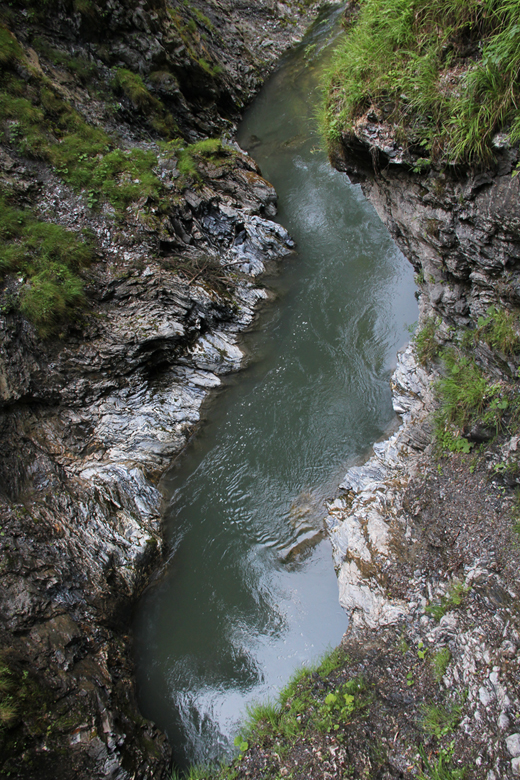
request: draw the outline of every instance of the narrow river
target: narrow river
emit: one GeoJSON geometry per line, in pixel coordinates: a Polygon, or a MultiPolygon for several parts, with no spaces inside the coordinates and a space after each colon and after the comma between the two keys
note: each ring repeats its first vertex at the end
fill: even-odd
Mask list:
{"type": "Polygon", "coordinates": [[[134,626],[141,710],[168,734],[178,766],[218,760],[231,751],[233,738],[250,702],[273,698],[300,664],[312,662],[340,640],[348,622],[338,603],[338,591],[328,542],[317,535],[322,527],[324,499],[334,495],[346,469],[395,423],[388,384],[397,349],[408,340],[407,326],[417,319],[412,270],[357,187],[330,167],[316,130],[314,114],[319,101],[318,81],[328,53],[324,45],[336,20],[329,17],[286,57],[246,115],[237,140],[259,162],[264,176],[274,184],[279,194],[279,219],[297,242],[298,253],[286,259],[276,277],[264,280],[277,294],[276,302],[265,307],[243,344],[254,358],[249,367],[231,378],[209,406],[206,423],[164,482],[169,501],[165,523],[167,536],[175,552],[164,576],[142,598],[134,626]]]}

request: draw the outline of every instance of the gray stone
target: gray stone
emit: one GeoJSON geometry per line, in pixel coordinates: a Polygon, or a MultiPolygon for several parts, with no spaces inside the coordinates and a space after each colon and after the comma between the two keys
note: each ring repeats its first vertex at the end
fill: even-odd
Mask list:
{"type": "Polygon", "coordinates": [[[520,756],[520,733],[514,733],[506,738],[506,743],[507,749],[511,756],[515,758],[520,756]]]}

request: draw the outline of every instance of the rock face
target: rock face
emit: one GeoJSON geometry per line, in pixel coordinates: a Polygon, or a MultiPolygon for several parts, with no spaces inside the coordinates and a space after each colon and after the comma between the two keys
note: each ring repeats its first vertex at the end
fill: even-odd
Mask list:
{"type": "Polygon", "coordinates": [[[248,156],[224,138],[216,157],[204,158],[193,176],[180,173],[178,159],[155,141],[146,106],[128,91],[120,96],[116,114],[107,108],[107,98],[82,82],[70,59],[94,64],[100,90],[120,71],[139,75],[149,101],[161,98],[160,118],[171,121],[188,142],[229,129],[282,50],[308,25],[313,10],[293,3],[258,2],[252,6],[231,0],[178,5],[151,1],[126,6],[113,2],[85,7],[52,2],[46,10],[13,6],[3,19],[23,49],[26,65],[13,65],[30,80],[34,72],[90,124],[114,135],[125,150],[144,148],[157,154],[155,173],[168,197],[159,210],[144,198],[117,214],[106,204],[94,211],[85,190],[72,189],[47,163],[24,155],[8,127],[0,155],[1,185],[14,203],[30,207],[38,217],[76,232],[87,229],[95,248],[95,260],[83,273],[87,304],[79,318],[45,340],[14,304],[25,279],[6,273],[0,293],[0,543],[2,568],[0,645],[14,711],[0,733],[1,776],[61,780],[69,779],[169,777],[170,750],[163,736],[140,715],[136,704],[128,627],[133,604],[162,555],[160,476],[185,443],[200,418],[201,405],[224,373],[238,369],[243,358],[236,336],[251,323],[256,305],[268,295],[254,280],[268,264],[291,252],[293,244],[285,230],[268,219],[276,213],[276,194],[248,156]]]}
{"type": "MultiPolygon", "coordinates": [[[[436,407],[432,388],[439,366],[420,366],[411,346],[400,357],[392,382],[395,409],[402,417],[402,426],[388,441],[374,446],[374,454],[365,465],[348,470],[339,497],[329,504],[327,520],[340,584],[340,600],[352,617],[345,643],[347,653],[360,654],[367,677],[377,678],[377,670],[362,650],[376,642],[390,656],[399,645],[403,656],[379,692],[385,699],[389,687],[406,691],[407,705],[394,707],[397,731],[389,750],[392,777],[400,777],[411,756],[410,744],[426,744],[430,756],[441,757],[450,739],[449,767],[465,766],[467,778],[514,778],[519,772],[517,710],[520,695],[517,674],[520,627],[514,605],[518,599],[517,576],[519,557],[511,520],[513,497],[508,491],[516,476],[501,477],[501,470],[516,464],[517,436],[510,433],[476,436],[473,441],[486,442],[471,463],[454,453],[440,458],[433,448],[431,414],[436,407]],[[424,726],[424,711],[432,706],[460,708],[446,735],[424,726]],[[416,733],[401,737],[415,717],[416,733]]],[[[420,325],[433,321],[437,343],[450,345],[478,327],[492,305],[510,310],[519,306],[520,254],[519,181],[512,173],[519,153],[497,141],[496,165],[489,171],[434,169],[418,174],[415,159],[395,141],[392,130],[369,112],[341,142],[332,154],[333,164],[360,184],[404,253],[415,267],[420,294],[420,325]]],[[[518,355],[508,356],[477,339],[473,351],[475,360],[495,382],[517,377],[518,355]]]]}
{"type": "Polygon", "coordinates": [[[492,304],[519,306],[520,300],[520,219],[518,213],[520,181],[512,174],[519,152],[508,148],[498,148],[495,169],[484,171],[431,170],[426,174],[413,172],[414,161],[393,141],[389,130],[382,143],[380,125],[366,121],[360,123],[355,135],[345,136],[332,155],[332,163],[360,184],[399,246],[417,271],[422,305],[429,315],[438,315],[447,326],[472,327],[492,304]]]}

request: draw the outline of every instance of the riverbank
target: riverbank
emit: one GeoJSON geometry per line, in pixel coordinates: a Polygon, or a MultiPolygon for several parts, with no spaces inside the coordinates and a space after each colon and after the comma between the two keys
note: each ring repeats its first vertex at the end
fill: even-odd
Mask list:
{"type": "MultiPolygon", "coordinates": [[[[478,77],[463,79],[470,69],[493,68],[493,59],[479,55],[498,48],[493,22],[514,9],[503,3],[496,17],[479,18],[467,33],[466,21],[474,6],[463,9],[455,25],[450,9],[419,4],[387,4],[388,18],[381,24],[382,3],[370,3],[373,38],[347,38],[331,80],[327,116],[332,163],[360,185],[416,271],[421,313],[413,347],[402,354],[393,383],[395,409],[404,415],[402,429],[388,441],[376,445],[367,465],[348,471],[338,495],[329,505],[327,523],[335,551],[341,602],[351,614],[351,625],[339,652],[316,671],[305,673],[282,694],[280,706],[257,709],[242,757],[233,767],[234,777],[331,777],[482,779],[515,778],[520,772],[518,566],[518,484],[519,248],[517,149],[510,110],[486,128],[462,149],[451,145],[445,111],[450,108],[448,84],[460,101],[464,84],[476,89],[478,77]],[[413,82],[411,71],[423,53],[438,70],[434,99],[444,100],[441,113],[421,117],[420,97],[405,90],[424,87],[425,68],[413,82]],[[386,65],[400,58],[394,11],[403,27],[420,26],[422,49],[407,60],[414,43],[405,51],[403,73],[386,65]],[[363,96],[351,93],[356,71],[344,67],[356,57],[369,68],[363,96]],[[432,49],[427,48],[432,18],[446,12],[446,39],[437,25],[432,49]],[[390,46],[388,57],[374,57],[373,46],[390,46]],[[436,143],[435,120],[444,125],[436,143]],[[388,36],[381,44],[375,33],[388,36]]],[[[465,134],[478,104],[468,98],[458,131],[465,134]]]]}
{"type": "Polygon", "coordinates": [[[162,734],[137,711],[128,627],[132,606],[162,555],[160,476],[197,425],[203,400],[224,372],[236,370],[243,359],[235,338],[251,322],[257,302],[266,296],[254,277],[293,248],[287,232],[269,220],[276,212],[276,195],[250,158],[224,137],[283,49],[299,38],[317,9],[311,4],[259,3],[247,10],[235,2],[186,4],[179,8],[151,2],[128,8],[99,5],[1,5],[0,47],[2,128],[1,173],[2,278],[0,324],[2,593],[0,598],[2,671],[1,718],[2,774],[22,778],[164,777],[169,773],[170,750],[162,734]]]}

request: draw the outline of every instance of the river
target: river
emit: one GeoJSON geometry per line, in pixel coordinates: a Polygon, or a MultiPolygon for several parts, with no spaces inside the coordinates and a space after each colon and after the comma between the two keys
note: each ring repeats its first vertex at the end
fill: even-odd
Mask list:
{"type": "Polygon", "coordinates": [[[357,186],[330,167],[316,128],[315,111],[319,101],[318,81],[328,55],[326,45],[340,11],[317,23],[304,41],[284,58],[278,71],[270,78],[241,123],[238,141],[253,156],[279,193],[279,219],[297,242],[297,253],[285,259],[276,275],[263,281],[276,295],[276,301],[264,307],[242,345],[253,358],[247,368],[226,380],[224,388],[207,406],[207,421],[163,482],[168,501],[164,530],[173,552],[164,576],[143,595],[134,625],[139,696],[142,711],[168,734],[178,766],[218,760],[232,751],[233,738],[250,702],[272,698],[302,663],[310,663],[339,642],[348,622],[338,603],[338,593],[328,540],[320,538],[325,499],[334,495],[347,467],[363,457],[375,441],[396,424],[388,385],[397,350],[409,339],[407,327],[417,319],[412,270],[357,186]]]}

